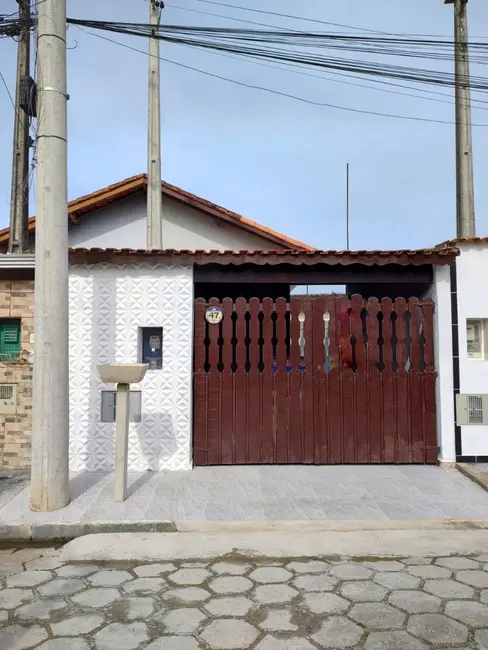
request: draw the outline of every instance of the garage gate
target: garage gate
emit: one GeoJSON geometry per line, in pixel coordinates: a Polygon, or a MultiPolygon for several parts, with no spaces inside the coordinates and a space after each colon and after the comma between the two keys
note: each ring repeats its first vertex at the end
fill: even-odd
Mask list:
{"type": "Polygon", "coordinates": [[[433,345],[433,303],[431,299],[382,299],[328,295],[270,299],[196,299],[195,304],[194,404],[194,461],[196,465],[245,464],[308,464],[435,463],[437,455],[435,410],[435,375],[433,345]]]}

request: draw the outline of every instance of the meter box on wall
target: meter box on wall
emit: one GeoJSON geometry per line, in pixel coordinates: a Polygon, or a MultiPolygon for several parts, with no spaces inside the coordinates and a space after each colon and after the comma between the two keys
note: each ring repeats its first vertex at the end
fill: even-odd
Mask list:
{"type": "Polygon", "coordinates": [[[0,414],[5,415],[12,415],[17,413],[17,394],[18,388],[16,384],[0,384],[0,414]]]}
{"type": "Polygon", "coordinates": [[[148,364],[149,366],[148,370],[158,370],[162,368],[162,355],[163,333],[162,327],[144,327],[142,330],[142,350],[141,361],[148,364]]]}

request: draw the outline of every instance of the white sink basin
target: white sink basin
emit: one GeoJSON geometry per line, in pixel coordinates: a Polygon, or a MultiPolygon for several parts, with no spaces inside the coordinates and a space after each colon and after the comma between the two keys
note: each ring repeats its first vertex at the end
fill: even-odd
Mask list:
{"type": "Polygon", "coordinates": [[[144,377],[148,368],[148,364],[111,363],[113,364],[105,364],[97,366],[100,378],[105,383],[124,383],[126,384],[139,383],[144,377]]]}

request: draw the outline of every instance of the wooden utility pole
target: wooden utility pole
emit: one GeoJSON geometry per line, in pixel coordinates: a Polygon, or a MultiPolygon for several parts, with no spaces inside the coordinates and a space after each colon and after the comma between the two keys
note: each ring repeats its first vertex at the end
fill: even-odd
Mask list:
{"type": "Polygon", "coordinates": [[[37,137],[36,228],[35,257],[35,327],[33,383],[32,456],[31,479],[31,509],[35,511],[55,511],[69,504],[69,363],[68,359],[69,299],[67,173],[67,98],[66,43],[66,0],[44,0],[38,3],[38,72],[37,89],[39,101],[39,113],[37,137]]]}
{"type": "Polygon", "coordinates": [[[29,151],[31,142],[29,133],[30,119],[32,114],[30,98],[31,89],[30,84],[30,0],[17,0],[19,5],[19,11],[20,33],[18,37],[17,70],[14,119],[13,155],[10,212],[10,234],[8,246],[8,253],[22,253],[27,248],[28,228],[29,193],[29,151]]]}
{"type": "Polygon", "coordinates": [[[468,45],[467,0],[445,0],[445,4],[454,4],[455,34],[455,93],[456,115],[456,157],[457,237],[468,238],[475,236],[475,214],[472,141],[469,56],[468,45]]]}
{"type": "MultiPolygon", "coordinates": [[[[149,85],[148,108],[148,159],[147,182],[147,248],[152,249],[162,249],[162,199],[161,176],[161,148],[160,77],[159,40],[156,36],[156,32],[153,28],[152,36],[149,40],[149,85]]],[[[164,3],[157,0],[150,0],[150,24],[157,28],[160,21],[160,14],[164,3]]]]}

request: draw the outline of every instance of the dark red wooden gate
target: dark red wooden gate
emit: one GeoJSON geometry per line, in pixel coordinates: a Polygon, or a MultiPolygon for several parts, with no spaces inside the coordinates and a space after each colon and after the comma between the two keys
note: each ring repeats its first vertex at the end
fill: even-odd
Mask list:
{"type": "Polygon", "coordinates": [[[433,303],[431,299],[364,299],[358,295],[348,298],[333,296],[293,297],[289,303],[283,298],[251,299],[195,300],[194,414],[194,461],[196,465],[247,464],[436,463],[435,378],[433,347],[433,303]],[[223,318],[219,324],[207,323],[206,310],[213,306],[222,310],[223,318]]]}

